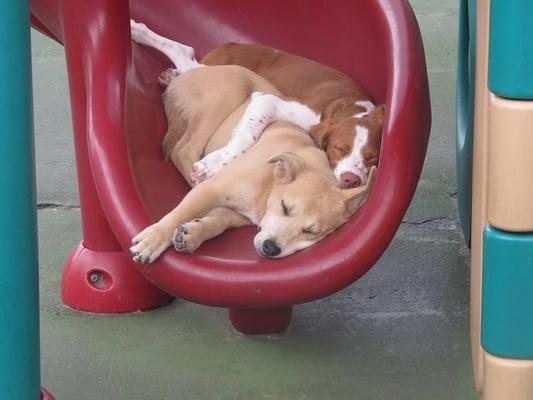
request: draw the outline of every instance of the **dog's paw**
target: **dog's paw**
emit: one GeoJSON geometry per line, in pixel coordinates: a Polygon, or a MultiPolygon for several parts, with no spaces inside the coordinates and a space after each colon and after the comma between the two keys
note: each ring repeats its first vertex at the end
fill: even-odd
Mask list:
{"type": "Polygon", "coordinates": [[[130,248],[130,252],[133,256],[133,260],[138,263],[152,263],[159,257],[164,250],[170,246],[171,240],[170,234],[156,224],[154,224],[145,229],[132,239],[132,245],[130,248]]]}
{"type": "Polygon", "coordinates": [[[158,81],[160,85],[164,86],[168,86],[172,80],[173,79],[179,75],[178,71],[174,68],[170,68],[160,74],[158,78],[158,81]]]}
{"type": "Polygon", "coordinates": [[[145,39],[147,35],[148,29],[146,25],[142,23],[138,23],[132,19],[130,19],[131,35],[132,39],[137,43],[141,44],[145,44],[145,39]]]}
{"type": "Polygon", "coordinates": [[[193,252],[200,246],[202,242],[200,237],[201,231],[201,219],[196,219],[198,220],[191,221],[180,226],[174,233],[172,240],[173,245],[176,251],[181,252],[193,252]]]}
{"type": "Polygon", "coordinates": [[[191,179],[194,185],[196,185],[211,177],[223,167],[227,164],[227,161],[224,153],[221,149],[208,154],[202,159],[194,163],[191,175],[191,179]]]}
{"type": "Polygon", "coordinates": [[[207,167],[204,161],[202,160],[201,160],[195,163],[194,163],[192,171],[190,175],[190,182],[191,180],[193,186],[195,186],[199,184],[205,180],[209,178],[209,175],[207,167]]]}

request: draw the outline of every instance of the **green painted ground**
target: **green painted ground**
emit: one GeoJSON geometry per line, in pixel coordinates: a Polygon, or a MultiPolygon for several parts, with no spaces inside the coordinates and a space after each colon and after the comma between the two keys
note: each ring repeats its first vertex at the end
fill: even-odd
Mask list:
{"type": "Polygon", "coordinates": [[[33,34],[35,110],[38,186],[41,275],[42,381],[60,400],[164,400],[330,400],[358,399],[365,400],[467,400],[476,398],[473,387],[468,336],[468,259],[458,228],[454,196],[454,94],[457,3],[451,0],[417,0],[413,3],[424,37],[430,77],[433,112],[433,131],[425,169],[415,200],[399,233],[381,260],[364,278],[335,296],[296,308],[290,332],[278,337],[243,337],[229,327],[225,310],[205,307],[178,301],[164,308],[146,313],[106,316],[77,313],[62,305],[59,294],[62,265],[67,253],[81,238],[77,192],[64,57],[61,48],[38,34],[33,34]]]}

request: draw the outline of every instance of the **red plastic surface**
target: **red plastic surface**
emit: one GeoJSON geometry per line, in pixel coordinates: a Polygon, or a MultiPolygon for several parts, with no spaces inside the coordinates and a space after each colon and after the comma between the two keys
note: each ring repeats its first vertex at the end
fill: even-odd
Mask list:
{"type": "Polygon", "coordinates": [[[66,263],[62,281],[62,296],[63,302],[73,308],[84,311],[103,313],[120,313],[152,309],[170,302],[174,299],[166,293],[158,289],[147,281],[141,274],[137,274],[128,254],[122,251],[96,251],[88,248],[81,242],[70,254],[66,263]]]}
{"type": "Polygon", "coordinates": [[[292,306],[278,306],[280,307],[258,308],[249,308],[239,309],[233,308],[229,309],[229,318],[232,325],[237,331],[246,334],[267,334],[282,333],[289,327],[292,316],[292,306]]]}
{"type": "Polygon", "coordinates": [[[46,389],[42,388],[41,389],[41,400],[55,400],[54,398],[46,389]]]}
{"type": "MultiPolygon", "coordinates": [[[[172,165],[162,159],[160,145],[166,126],[157,77],[170,63],[153,50],[134,45],[132,62],[129,29],[129,5],[133,18],[148,25],[161,34],[195,47],[198,58],[210,49],[228,41],[261,43],[308,57],[341,70],[363,84],[377,102],[386,102],[387,110],[377,182],[366,204],[357,217],[316,246],[283,259],[271,260],[260,258],[252,247],[253,227],[236,229],[206,243],[194,254],[178,254],[169,249],[155,264],[137,266],[146,277],[168,292],[199,303],[237,308],[286,306],[326,296],[346,286],[363,275],[377,261],[392,239],[413,196],[423,164],[430,130],[430,107],[424,52],[415,17],[406,0],[339,0],[333,3],[327,0],[271,0],[267,1],[231,0],[130,0],[63,1],[61,9],[54,0],[32,0],[32,14],[42,30],[67,45],[67,57],[77,58],[68,64],[76,135],[86,136],[91,170],[83,178],[94,182],[106,218],[123,248],[128,248],[134,235],[175,206],[189,188],[172,165]]],[[[81,207],[99,207],[97,199],[92,196],[81,207]]],[[[102,220],[98,210],[87,210],[99,224],[102,220]]],[[[76,146],[85,146],[80,138],[76,146]]],[[[91,225],[87,229],[102,229],[91,225]]]]}
{"type": "Polygon", "coordinates": [[[111,228],[100,204],[90,164],[87,142],[87,120],[93,118],[91,111],[87,109],[87,96],[90,91],[86,91],[84,79],[80,79],[80,71],[88,66],[85,50],[86,42],[79,35],[83,32],[78,29],[79,18],[84,19],[83,10],[87,3],[76,1],[68,1],[61,4],[56,1],[45,0],[31,5],[38,5],[40,19],[32,14],[32,23],[35,28],[65,45],[70,87],[74,133],[83,233],[83,244],[74,249],[65,264],[62,282],[62,300],[71,307],[85,311],[105,313],[128,312],[151,309],[172,301],[172,297],[148,282],[124,253],[111,228]],[[97,290],[94,286],[87,283],[87,271],[97,269],[105,273],[108,280],[115,283],[106,290],[97,290]],[[54,22],[47,25],[41,21],[54,22]]]}

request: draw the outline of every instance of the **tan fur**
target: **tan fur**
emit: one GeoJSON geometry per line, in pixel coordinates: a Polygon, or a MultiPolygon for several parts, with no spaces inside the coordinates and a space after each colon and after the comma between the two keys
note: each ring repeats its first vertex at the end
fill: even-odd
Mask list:
{"type": "Polygon", "coordinates": [[[185,132],[188,126],[187,121],[182,115],[182,111],[178,107],[171,104],[171,102],[165,100],[166,95],[164,93],[162,97],[167,117],[168,128],[162,143],[162,150],[165,160],[168,160],[172,151],[185,132]]]}
{"type": "Polygon", "coordinates": [[[163,95],[163,100],[169,123],[169,128],[163,142],[163,150],[166,158],[171,158],[184,177],[188,179],[194,162],[199,160],[201,156],[219,148],[226,144],[236,123],[238,113],[240,118],[252,91],[260,91],[281,96],[281,94],[272,84],[248,70],[239,66],[210,67],[211,73],[205,74],[204,68],[192,69],[181,75],[179,79],[173,79],[163,95]],[[216,130],[227,118],[228,120],[221,129],[216,130]],[[197,76],[201,76],[205,81],[200,82],[197,76]],[[218,73],[222,68],[224,73],[218,73]],[[193,134],[195,139],[191,141],[193,134]],[[231,92],[231,96],[226,95],[231,92]]]}
{"type": "MultiPolygon", "coordinates": [[[[183,199],[177,207],[155,224],[147,228],[134,238],[131,250],[137,262],[152,262],[173,242],[177,251],[194,251],[203,241],[222,233],[225,229],[253,223],[263,228],[254,241],[257,251],[263,255],[264,241],[274,240],[279,247],[279,254],[269,256],[285,256],[317,242],[347,221],[372,183],[374,174],[365,188],[342,190],[337,187],[325,153],[316,147],[313,141],[305,131],[289,123],[275,122],[267,127],[258,142],[249,150],[223,168],[212,177],[193,188],[183,199]],[[285,213],[281,200],[290,204],[290,213],[285,213]],[[312,234],[305,230],[313,229],[312,234]]],[[[205,154],[224,146],[242,115],[252,92],[259,91],[280,95],[279,91],[265,79],[240,66],[216,66],[192,69],[176,78],[170,84],[163,99],[170,119],[181,118],[186,122],[186,130],[179,136],[165,139],[166,143],[177,143],[168,153],[171,159],[184,177],[189,177],[194,163],[205,154]]],[[[177,131],[169,130],[169,135],[176,135],[177,131]]]]}

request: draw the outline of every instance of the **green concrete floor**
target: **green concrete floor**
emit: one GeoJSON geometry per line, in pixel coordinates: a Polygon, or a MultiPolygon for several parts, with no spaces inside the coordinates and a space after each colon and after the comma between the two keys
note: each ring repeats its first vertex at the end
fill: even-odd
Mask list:
{"type": "Polygon", "coordinates": [[[180,301],[151,312],[122,315],[93,315],[76,312],[61,304],[60,285],[62,265],[68,252],[81,238],[77,192],[64,57],[61,48],[34,32],[33,44],[40,253],[42,348],[42,381],[61,400],[133,400],[137,399],[224,400],[330,400],[359,399],[363,400],[402,399],[460,400],[475,399],[468,336],[468,254],[457,225],[454,161],[454,96],[457,5],[455,0],[415,0],[413,4],[423,33],[429,69],[433,111],[433,130],[425,169],[414,201],[397,236],[376,266],[363,278],[338,294],[322,300],[296,307],[292,327],[280,337],[245,337],[234,332],[228,324],[225,310],[205,307],[180,301]]]}

